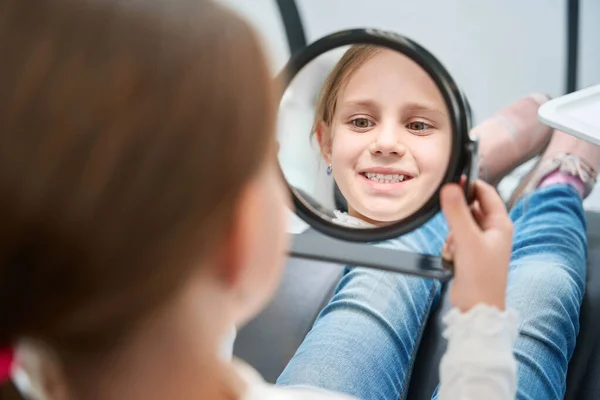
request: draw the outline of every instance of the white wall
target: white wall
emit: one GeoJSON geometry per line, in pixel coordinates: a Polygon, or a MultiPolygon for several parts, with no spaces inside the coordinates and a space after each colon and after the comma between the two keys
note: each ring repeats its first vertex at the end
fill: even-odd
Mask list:
{"type": "Polygon", "coordinates": [[[531,91],[547,91],[554,95],[561,93],[564,70],[564,0],[422,0],[418,1],[398,0],[299,0],[310,40],[340,29],[367,26],[392,30],[410,37],[426,47],[444,63],[467,94],[472,104],[476,119],[484,118],[513,100],[531,91]]]}
{"type": "MultiPolygon", "coordinates": [[[[491,115],[500,108],[532,91],[542,91],[554,96],[562,94],[565,82],[566,12],[567,0],[322,0],[296,0],[304,23],[308,40],[313,41],[327,34],[341,29],[361,27],[375,27],[394,31],[410,37],[426,47],[444,63],[467,94],[472,105],[476,122],[491,115]]],[[[289,56],[284,29],[274,0],[222,0],[237,9],[251,20],[262,34],[270,50],[274,71],[279,71],[289,56]]],[[[581,13],[579,87],[585,87],[600,82],[600,0],[581,0],[581,13]]],[[[508,195],[528,165],[504,181],[500,188],[504,195],[508,195]]],[[[600,189],[597,189],[586,203],[586,207],[600,209],[600,189]]]]}
{"type": "Polygon", "coordinates": [[[581,17],[579,71],[579,85],[581,88],[600,83],[600,1],[596,0],[581,0],[581,17]]]}

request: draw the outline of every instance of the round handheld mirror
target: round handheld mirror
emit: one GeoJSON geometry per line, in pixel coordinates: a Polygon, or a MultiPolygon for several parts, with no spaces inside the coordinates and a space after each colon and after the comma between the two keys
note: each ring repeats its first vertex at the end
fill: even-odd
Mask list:
{"type": "Polygon", "coordinates": [[[280,80],[284,85],[280,101],[277,132],[279,147],[279,163],[292,195],[296,214],[324,236],[306,235],[295,255],[374,267],[441,279],[448,279],[452,273],[435,257],[413,257],[400,266],[397,252],[387,253],[373,246],[350,246],[351,242],[378,242],[399,237],[423,224],[440,211],[439,192],[444,183],[459,181],[462,174],[467,176],[466,194],[476,173],[476,144],[468,136],[470,117],[466,100],[448,72],[432,54],[408,38],[393,33],[370,29],[357,29],[334,33],[315,42],[293,56],[282,72],[280,80]]]}

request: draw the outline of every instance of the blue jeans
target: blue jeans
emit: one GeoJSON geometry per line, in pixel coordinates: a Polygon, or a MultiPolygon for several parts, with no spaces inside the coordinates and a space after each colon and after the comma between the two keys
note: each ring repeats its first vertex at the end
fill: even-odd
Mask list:
{"type": "MultiPolygon", "coordinates": [[[[429,314],[439,300],[441,284],[433,280],[361,268],[347,268],[330,303],[323,309],[310,332],[278,380],[278,385],[313,386],[350,394],[361,399],[405,399],[416,354],[429,314]]],[[[581,199],[574,189],[566,185],[554,185],[539,189],[520,201],[511,213],[515,231],[507,294],[507,306],[518,310],[521,318],[520,333],[514,349],[519,368],[518,399],[563,399],[568,363],[573,353],[579,328],[579,312],[585,288],[587,241],[584,212],[581,199]]],[[[448,230],[443,216],[439,214],[419,229],[384,245],[406,248],[429,254],[439,254],[448,230]]]]}

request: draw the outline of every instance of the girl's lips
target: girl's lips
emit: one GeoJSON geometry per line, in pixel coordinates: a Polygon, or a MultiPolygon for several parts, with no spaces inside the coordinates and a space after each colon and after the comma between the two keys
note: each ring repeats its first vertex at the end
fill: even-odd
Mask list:
{"type": "Polygon", "coordinates": [[[403,175],[407,177],[413,177],[416,175],[404,170],[394,168],[378,167],[374,167],[366,169],[358,171],[360,174],[365,175],[371,173],[371,174],[394,175],[403,175]]]}
{"type": "Polygon", "coordinates": [[[414,179],[411,177],[407,177],[404,181],[398,182],[381,182],[372,180],[366,177],[365,173],[360,173],[358,179],[362,182],[372,191],[379,193],[386,194],[386,193],[391,194],[403,192],[406,187],[414,179]]]}

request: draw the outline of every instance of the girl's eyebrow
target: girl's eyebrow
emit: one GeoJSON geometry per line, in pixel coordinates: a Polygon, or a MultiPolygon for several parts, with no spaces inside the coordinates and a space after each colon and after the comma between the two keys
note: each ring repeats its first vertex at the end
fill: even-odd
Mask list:
{"type": "Polygon", "coordinates": [[[358,108],[377,109],[379,105],[376,101],[369,99],[360,99],[354,100],[350,99],[352,100],[343,101],[341,105],[341,107],[346,108],[358,108]]]}
{"type": "Polygon", "coordinates": [[[415,102],[411,102],[404,105],[403,110],[410,112],[416,112],[431,113],[443,118],[448,118],[448,113],[446,108],[441,109],[437,107],[424,103],[415,102]]]}
{"type": "MultiPolygon", "coordinates": [[[[404,112],[414,113],[416,112],[421,113],[434,114],[442,118],[448,118],[448,114],[446,109],[440,109],[440,108],[430,104],[422,102],[408,102],[401,107],[404,112]]],[[[351,99],[346,101],[342,102],[341,107],[346,108],[358,108],[377,109],[380,107],[379,103],[371,99],[351,99]]]]}

